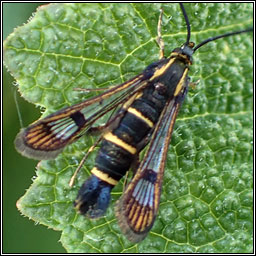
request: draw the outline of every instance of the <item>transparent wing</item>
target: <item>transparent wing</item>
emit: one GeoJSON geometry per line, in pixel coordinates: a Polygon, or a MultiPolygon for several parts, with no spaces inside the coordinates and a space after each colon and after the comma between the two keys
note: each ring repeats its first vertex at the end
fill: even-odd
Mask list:
{"type": "Polygon", "coordinates": [[[120,104],[127,102],[130,97],[148,85],[143,73],[126,82],[108,90],[101,94],[85,101],[63,109],[52,114],[34,123],[26,128],[21,130],[17,136],[15,142],[16,149],[23,155],[32,158],[41,160],[42,159],[47,159],[54,158],[62,151],[64,147],[77,139],[85,133],[93,124],[97,120],[108,112],[115,108],[120,104]]]}
{"type": "Polygon", "coordinates": [[[185,97],[187,91],[187,87],[185,87],[179,96],[177,96],[170,101],[163,111],[153,134],[147,151],[134,177],[117,203],[116,208],[116,213],[121,229],[130,241],[136,243],[144,239],[149,231],[152,227],[158,210],[163,177],[166,158],[173,128],[179,109],[185,97]]]}

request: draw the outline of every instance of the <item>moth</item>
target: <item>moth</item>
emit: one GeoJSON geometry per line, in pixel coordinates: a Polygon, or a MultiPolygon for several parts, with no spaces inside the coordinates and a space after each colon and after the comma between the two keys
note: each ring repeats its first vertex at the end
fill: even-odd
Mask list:
{"type": "Polygon", "coordinates": [[[164,43],[161,36],[161,27],[163,11],[161,10],[157,29],[158,33],[157,42],[160,49],[160,59],[146,67],[144,71],[128,81],[114,87],[107,89],[99,95],[58,111],[32,124],[18,134],[15,141],[16,149],[24,156],[41,160],[54,158],[67,146],[86,134],[101,133],[97,142],[89,151],[93,150],[98,142],[100,145],[94,165],[91,171],[91,175],[82,185],[74,202],[75,208],[82,214],[90,218],[98,218],[104,215],[108,207],[111,196],[111,191],[123,176],[132,168],[134,175],[115,207],[117,219],[122,231],[131,242],[138,243],[144,239],[153,226],[159,206],[166,159],[174,125],[180,108],[185,99],[190,84],[188,75],[189,69],[193,62],[192,56],[200,47],[214,40],[243,33],[252,32],[253,28],[232,32],[209,38],[196,45],[190,41],[190,23],[184,7],[181,2],[180,6],[187,28],[187,37],[185,43],[180,47],[174,49],[167,58],[164,54],[164,43]],[[111,116],[103,127],[95,125],[96,121],[111,111],[111,116]],[[143,159],[139,162],[139,154],[146,148],[143,159]]]}

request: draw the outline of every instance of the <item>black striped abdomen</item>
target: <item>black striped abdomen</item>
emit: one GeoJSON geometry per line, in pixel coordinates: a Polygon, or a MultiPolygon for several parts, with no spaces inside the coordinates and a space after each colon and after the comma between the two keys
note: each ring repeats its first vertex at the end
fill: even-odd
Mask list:
{"type": "Polygon", "coordinates": [[[122,178],[129,169],[134,159],[134,156],[139,153],[138,145],[143,142],[155,124],[157,122],[165,102],[154,99],[154,101],[158,101],[161,106],[156,107],[154,102],[152,102],[152,89],[150,90],[145,90],[142,96],[136,99],[127,110],[120,122],[117,128],[105,134],[102,143],[95,161],[95,166],[91,172],[100,179],[112,185],[116,185],[118,181],[122,178]]]}

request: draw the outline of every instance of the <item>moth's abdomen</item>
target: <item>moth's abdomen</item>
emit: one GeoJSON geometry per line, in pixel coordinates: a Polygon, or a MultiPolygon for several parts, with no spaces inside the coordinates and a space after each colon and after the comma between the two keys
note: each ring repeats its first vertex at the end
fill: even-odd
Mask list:
{"type": "MultiPolygon", "coordinates": [[[[130,168],[135,158],[138,154],[146,145],[145,140],[156,123],[160,115],[162,109],[156,108],[152,99],[152,90],[146,90],[141,97],[136,99],[126,111],[123,117],[120,121],[118,127],[106,133],[102,142],[96,158],[94,167],[91,171],[92,175],[83,185],[80,190],[77,198],[75,202],[76,208],[83,214],[94,219],[94,216],[100,217],[100,214],[103,215],[106,209],[105,204],[99,204],[97,199],[102,194],[98,191],[102,191],[104,186],[109,193],[111,190],[125,174],[130,168]],[[99,185],[95,190],[95,193],[90,195],[84,191],[88,191],[88,187],[93,187],[92,182],[95,184],[95,179],[96,177],[99,185]],[[102,205],[101,209],[98,208],[102,205]]],[[[110,193],[107,197],[109,202],[110,197],[110,193]]],[[[106,192],[102,193],[106,196],[106,192]]]]}
{"type": "Polygon", "coordinates": [[[144,147],[144,142],[157,121],[160,115],[162,109],[157,109],[154,102],[155,101],[160,101],[151,96],[154,90],[153,86],[147,90],[127,108],[126,112],[117,127],[111,131],[110,131],[105,134],[95,162],[95,167],[92,169],[92,173],[99,178],[110,184],[115,185],[125,174],[129,169],[135,157],[144,147]]]}

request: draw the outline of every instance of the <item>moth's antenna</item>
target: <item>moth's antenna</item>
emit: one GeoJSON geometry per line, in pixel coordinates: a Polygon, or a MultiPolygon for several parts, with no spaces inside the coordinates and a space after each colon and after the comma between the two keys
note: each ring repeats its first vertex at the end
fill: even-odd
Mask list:
{"type": "Polygon", "coordinates": [[[181,9],[186,22],[187,28],[187,39],[185,45],[188,45],[189,44],[191,32],[189,20],[183,4],[184,3],[180,3],[179,2],[180,6],[181,9]]]}
{"type": "Polygon", "coordinates": [[[251,28],[250,28],[243,30],[232,32],[227,33],[214,37],[209,38],[203,41],[196,46],[195,47],[193,50],[194,50],[194,52],[199,48],[204,45],[208,43],[209,42],[216,40],[220,38],[226,37],[234,35],[248,32],[252,32],[253,31],[253,27],[251,28]]]}
{"type": "Polygon", "coordinates": [[[24,128],[23,121],[21,113],[19,104],[17,98],[17,93],[16,91],[12,92],[14,93],[14,99],[17,111],[18,117],[20,123],[20,127],[23,128],[24,128]]]}

